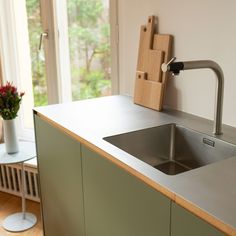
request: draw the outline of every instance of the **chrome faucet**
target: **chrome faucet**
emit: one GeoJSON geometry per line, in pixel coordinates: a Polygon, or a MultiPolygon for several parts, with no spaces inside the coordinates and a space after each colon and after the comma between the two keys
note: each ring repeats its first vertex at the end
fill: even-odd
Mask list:
{"type": "Polygon", "coordinates": [[[200,69],[205,68],[212,69],[215,73],[217,77],[216,91],[215,102],[214,123],[213,132],[216,136],[222,134],[222,114],[223,102],[224,82],[224,77],[223,72],[221,68],[216,62],[209,60],[190,61],[180,62],[174,62],[176,58],[174,57],[167,63],[163,63],[161,67],[162,71],[165,72],[170,71],[174,75],[178,75],[181,70],[200,69]]]}

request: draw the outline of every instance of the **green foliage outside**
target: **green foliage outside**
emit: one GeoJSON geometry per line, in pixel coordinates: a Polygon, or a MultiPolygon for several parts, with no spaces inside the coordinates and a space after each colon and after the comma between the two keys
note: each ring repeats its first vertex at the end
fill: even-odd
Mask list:
{"type": "Polygon", "coordinates": [[[111,85],[110,78],[110,29],[107,12],[104,8],[103,0],[67,0],[68,12],[68,24],[70,51],[72,86],[72,94],[73,100],[76,100],[100,96],[109,94],[111,85]]]}
{"type": "MultiPolygon", "coordinates": [[[[71,71],[72,95],[73,100],[77,100],[82,99],[101,96],[110,94],[111,85],[110,74],[110,29],[108,17],[108,9],[105,9],[103,0],[67,0],[68,22],[68,27],[70,54],[71,71]]],[[[30,42],[32,62],[33,82],[35,106],[47,104],[46,87],[46,81],[44,65],[45,61],[42,52],[38,52],[39,35],[42,31],[40,21],[39,0],[26,0],[27,4],[28,20],[30,38],[30,42]]]]}

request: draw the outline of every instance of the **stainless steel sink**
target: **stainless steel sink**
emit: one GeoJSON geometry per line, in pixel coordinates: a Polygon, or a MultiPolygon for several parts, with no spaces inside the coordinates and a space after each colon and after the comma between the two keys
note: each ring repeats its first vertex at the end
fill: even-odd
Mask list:
{"type": "Polygon", "coordinates": [[[176,124],[169,124],[160,126],[136,131],[112,136],[106,137],[103,139],[126,152],[150,165],[168,175],[174,175],[220,161],[233,156],[236,156],[236,145],[234,145],[218,139],[176,124]]]}

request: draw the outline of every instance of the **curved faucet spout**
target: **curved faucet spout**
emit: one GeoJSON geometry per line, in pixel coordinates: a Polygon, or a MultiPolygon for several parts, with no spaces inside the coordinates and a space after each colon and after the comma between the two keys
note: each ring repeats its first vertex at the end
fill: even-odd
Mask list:
{"type": "Polygon", "coordinates": [[[209,60],[188,61],[180,62],[172,62],[176,59],[174,58],[168,63],[167,64],[163,63],[161,68],[163,72],[169,71],[176,75],[182,70],[201,69],[208,68],[206,69],[211,69],[215,72],[217,80],[216,87],[215,106],[214,123],[213,132],[216,136],[222,134],[222,117],[223,103],[224,83],[224,77],[223,72],[221,68],[216,62],[209,60]]]}

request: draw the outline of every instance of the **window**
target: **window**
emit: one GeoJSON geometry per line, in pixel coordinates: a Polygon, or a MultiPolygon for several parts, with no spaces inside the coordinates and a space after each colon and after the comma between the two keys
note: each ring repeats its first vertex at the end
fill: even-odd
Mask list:
{"type": "Polygon", "coordinates": [[[3,59],[3,74],[5,80],[12,81],[18,86],[20,90],[26,92],[23,101],[21,110],[19,116],[20,135],[28,138],[33,136],[32,106],[36,106],[82,99],[113,94],[118,92],[117,60],[118,56],[116,31],[117,17],[117,4],[115,0],[60,0],[55,1],[41,0],[0,1],[0,33],[1,58],[3,59]],[[43,31],[47,35],[43,39],[44,50],[38,50],[40,35],[43,31]]]}
{"type": "Polygon", "coordinates": [[[72,100],[77,100],[107,95],[111,95],[111,89],[110,42],[109,4],[109,0],[86,0],[81,1],[69,0],[67,2],[68,28],[69,38],[70,60],[71,81],[72,95],[72,100]]]}

